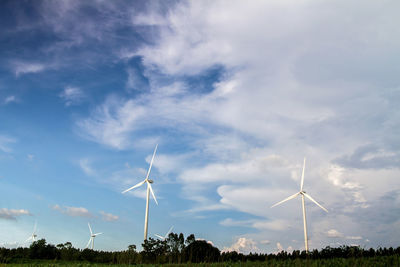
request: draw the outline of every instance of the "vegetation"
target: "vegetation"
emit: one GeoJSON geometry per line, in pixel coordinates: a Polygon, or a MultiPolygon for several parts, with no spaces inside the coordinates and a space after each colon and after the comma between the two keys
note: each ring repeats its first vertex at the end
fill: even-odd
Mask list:
{"type": "Polygon", "coordinates": [[[30,247],[12,249],[0,248],[0,263],[8,266],[103,266],[113,264],[124,266],[135,264],[147,264],[169,266],[184,266],[188,265],[199,266],[300,266],[400,266],[400,246],[396,249],[391,248],[365,249],[354,246],[344,246],[336,248],[327,247],[320,250],[314,250],[308,253],[296,250],[290,253],[283,251],[276,254],[265,254],[251,253],[247,255],[235,252],[221,252],[215,247],[203,240],[196,240],[193,234],[184,239],[183,234],[172,233],[164,240],[157,240],[150,238],[142,244],[143,250],[137,253],[135,245],[130,245],[127,250],[115,252],[99,251],[88,249],[75,249],[70,242],[56,246],[49,244],[43,239],[33,242],[30,247]]]}

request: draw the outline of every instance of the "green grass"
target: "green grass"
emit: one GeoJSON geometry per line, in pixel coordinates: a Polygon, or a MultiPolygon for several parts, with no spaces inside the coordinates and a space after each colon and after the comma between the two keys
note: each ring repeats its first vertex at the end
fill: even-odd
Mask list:
{"type": "Polygon", "coordinates": [[[335,267],[339,266],[350,267],[356,266],[369,267],[383,266],[392,267],[400,267],[400,258],[397,254],[392,256],[383,256],[367,258],[349,258],[347,259],[341,258],[314,260],[295,259],[293,260],[271,260],[267,262],[248,262],[242,263],[238,262],[234,263],[227,262],[221,263],[203,263],[195,264],[191,263],[185,264],[151,264],[135,265],[117,264],[113,265],[107,264],[100,264],[80,262],[41,261],[33,261],[25,263],[0,264],[0,267],[62,267],[66,266],[79,267],[102,267],[106,266],[123,267],[133,266],[142,267],[156,267],[160,266],[167,267],[181,267],[185,266],[202,267],[268,267],[272,266],[281,267],[297,266],[312,267],[328,266],[335,267]]]}

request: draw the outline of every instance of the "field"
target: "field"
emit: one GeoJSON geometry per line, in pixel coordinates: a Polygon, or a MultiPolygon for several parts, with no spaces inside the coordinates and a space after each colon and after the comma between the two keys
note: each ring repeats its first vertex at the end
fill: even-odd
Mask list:
{"type": "Polygon", "coordinates": [[[400,267],[400,256],[396,255],[390,256],[383,256],[364,258],[351,258],[343,259],[345,258],[324,259],[314,260],[298,259],[290,260],[292,259],[280,260],[271,260],[267,262],[248,262],[242,263],[238,262],[234,263],[227,262],[223,263],[200,263],[196,264],[192,263],[184,264],[140,264],[136,265],[116,264],[112,265],[108,264],[101,264],[78,262],[42,261],[33,261],[25,263],[4,264],[0,264],[0,267],[51,267],[65,266],[82,267],[101,267],[105,266],[124,267],[130,266],[145,267],[154,267],[158,266],[169,267],[181,267],[185,266],[204,267],[263,267],[276,266],[280,267],[293,266],[311,266],[309,267],[330,266],[334,267],[339,266],[359,266],[368,267],[383,266],[392,267],[390,266],[400,267]]]}

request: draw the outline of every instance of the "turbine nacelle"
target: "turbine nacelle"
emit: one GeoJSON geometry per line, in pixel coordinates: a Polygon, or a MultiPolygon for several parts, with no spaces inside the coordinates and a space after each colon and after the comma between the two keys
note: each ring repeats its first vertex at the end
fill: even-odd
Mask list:
{"type": "Polygon", "coordinates": [[[148,179],[147,182],[151,184],[155,182],[154,181],[150,179],[148,179]]]}

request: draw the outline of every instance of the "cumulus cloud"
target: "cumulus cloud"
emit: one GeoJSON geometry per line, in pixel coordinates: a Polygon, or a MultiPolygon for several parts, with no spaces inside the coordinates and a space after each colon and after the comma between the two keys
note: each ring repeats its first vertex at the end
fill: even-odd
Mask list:
{"type": "Polygon", "coordinates": [[[60,93],[59,97],[60,97],[65,101],[65,105],[68,106],[79,104],[85,97],[85,96],[84,92],[80,88],[72,86],[68,86],[66,87],[65,87],[62,93],[60,93]]]}
{"type": "Polygon", "coordinates": [[[19,217],[25,215],[31,215],[31,214],[28,210],[22,209],[11,209],[3,208],[1,209],[0,210],[0,218],[2,219],[11,220],[15,220],[19,217]]]}
{"type": "Polygon", "coordinates": [[[235,251],[239,253],[248,254],[251,252],[259,252],[259,247],[258,249],[257,244],[254,240],[243,237],[239,237],[235,243],[233,243],[231,247],[223,247],[225,248],[221,251],[226,252],[235,251]]]}
{"type": "Polygon", "coordinates": [[[92,213],[89,212],[86,208],[82,207],[71,207],[65,206],[67,207],[62,207],[56,204],[56,205],[53,206],[52,209],[60,212],[69,216],[74,217],[93,217],[92,213]]]}

